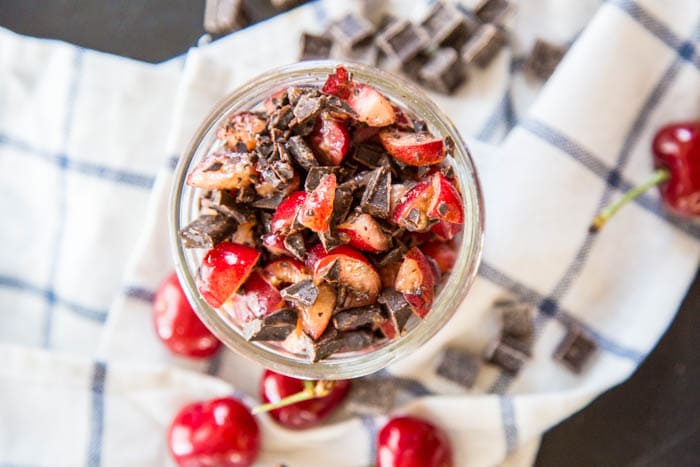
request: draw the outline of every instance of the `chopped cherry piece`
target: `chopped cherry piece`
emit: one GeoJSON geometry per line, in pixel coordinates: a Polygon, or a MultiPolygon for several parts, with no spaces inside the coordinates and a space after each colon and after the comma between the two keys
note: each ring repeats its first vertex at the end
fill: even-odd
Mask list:
{"type": "Polygon", "coordinates": [[[218,244],[208,252],[204,258],[200,267],[197,282],[199,292],[207,303],[213,307],[219,307],[231,297],[247,279],[260,257],[260,252],[247,246],[225,241],[218,244]]]}
{"type": "Polygon", "coordinates": [[[296,283],[309,278],[305,265],[296,259],[286,258],[280,258],[272,261],[267,264],[264,269],[264,277],[274,286],[280,288],[286,285],[296,283]]]}
{"type": "Polygon", "coordinates": [[[376,467],[453,467],[453,454],[447,435],[438,427],[424,420],[408,416],[392,418],[380,431],[377,438],[377,448],[376,467]]]}
{"type": "Polygon", "coordinates": [[[348,307],[356,307],[368,305],[375,303],[381,288],[381,278],[369,261],[358,251],[346,245],[343,245],[333,249],[317,260],[314,269],[314,277],[316,282],[323,280],[333,280],[355,292],[350,301],[344,304],[348,307]]]}
{"type": "Polygon", "coordinates": [[[432,241],[420,247],[423,253],[434,260],[443,274],[451,271],[456,261],[457,255],[455,246],[451,241],[450,243],[438,241],[432,241]]]}
{"type": "Polygon", "coordinates": [[[270,233],[262,236],[262,243],[265,248],[273,255],[278,256],[291,254],[287,250],[284,244],[285,236],[278,233],[270,233]]]}
{"type": "Polygon", "coordinates": [[[300,316],[304,332],[315,340],[317,340],[323,334],[329,323],[336,305],[336,294],[334,288],[324,283],[318,284],[318,295],[313,305],[301,308],[300,316]]]}
{"type": "Polygon", "coordinates": [[[286,95],[287,89],[286,87],[276,92],[264,101],[263,105],[265,110],[268,115],[274,112],[277,106],[277,103],[286,95]]]}
{"type": "Polygon", "coordinates": [[[430,232],[434,234],[439,240],[447,241],[451,240],[458,234],[462,231],[462,225],[449,223],[450,222],[439,221],[430,228],[430,232]]]}
{"type": "Polygon", "coordinates": [[[391,105],[394,111],[396,116],[396,126],[399,130],[404,131],[413,131],[414,127],[413,123],[407,116],[405,112],[399,107],[395,105],[391,105]]]}
{"type": "Polygon", "coordinates": [[[464,221],[463,206],[460,194],[451,181],[444,176],[441,172],[437,172],[431,176],[434,197],[428,211],[428,216],[432,218],[456,224],[462,224],[464,221]]]}
{"type": "Polygon", "coordinates": [[[379,133],[379,137],[382,144],[389,154],[399,161],[412,166],[426,166],[436,164],[444,160],[446,153],[443,139],[435,137],[426,131],[420,133],[385,130],[379,133]]]}
{"type": "MultiPolygon", "coordinates": [[[[346,380],[338,380],[328,396],[311,399],[269,411],[270,415],[281,425],[287,428],[296,430],[310,428],[319,424],[332,413],[347,395],[351,386],[351,382],[346,380]]],[[[267,370],[262,375],[260,386],[261,400],[265,403],[274,403],[304,390],[304,381],[267,370]]]]}
{"type": "Polygon", "coordinates": [[[192,186],[209,190],[242,190],[248,188],[253,182],[253,177],[257,174],[253,160],[250,154],[246,153],[237,153],[218,153],[210,154],[203,158],[189,174],[186,180],[186,184],[192,186]]]}
{"type": "Polygon", "coordinates": [[[265,278],[257,269],[250,274],[248,279],[242,286],[242,293],[232,296],[232,308],[235,315],[239,322],[246,323],[254,319],[263,317],[284,307],[284,302],[277,288],[269,282],[265,278]]]}
{"type": "Polygon", "coordinates": [[[249,152],[256,148],[256,135],[265,130],[266,124],[265,119],[254,113],[248,112],[242,112],[232,116],[226,125],[218,130],[217,134],[217,138],[225,141],[231,150],[239,152],[245,152],[239,146],[241,143],[249,152]]]}
{"type": "Polygon", "coordinates": [[[431,309],[434,297],[435,277],[431,264],[425,256],[417,247],[413,247],[404,255],[404,259],[398,272],[395,283],[395,289],[402,293],[416,315],[422,319],[426,316],[431,309]]]}
{"type": "Polygon", "coordinates": [[[390,246],[390,239],[371,215],[364,213],[354,215],[341,224],[337,225],[337,230],[341,235],[347,235],[350,245],[360,250],[376,253],[387,250],[390,246]]]}
{"type": "Polygon", "coordinates": [[[221,343],[200,320],[189,303],[179,282],[177,275],[173,272],[162,282],[155,294],[153,305],[153,320],[156,334],[169,350],[175,354],[193,358],[205,358],[211,356],[219,350],[221,343]]]}
{"type": "Polygon", "coordinates": [[[430,228],[430,219],[428,215],[429,210],[434,198],[433,184],[429,181],[422,181],[409,190],[399,199],[391,216],[392,223],[411,231],[425,232],[430,228]]]}
{"type": "Polygon", "coordinates": [[[298,217],[300,223],[306,227],[317,233],[327,232],[330,227],[330,222],[333,211],[336,187],[337,186],[335,174],[331,173],[323,177],[316,188],[310,193],[306,197],[303,204],[300,209],[298,217]]]}
{"type": "Polygon", "coordinates": [[[372,127],[382,127],[392,125],[396,120],[396,115],[393,107],[389,100],[378,91],[370,85],[358,83],[352,83],[350,92],[346,100],[348,104],[355,112],[358,120],[372,127]]]}
{"type": "Polygon", "coordinates": [[[316,157],[325,165],[331,165],[335,166],[340,165],[346,155],[350,145],[350,136],[346,125],[344,121],[334,118],[328,115],[323,114],[317,118],[315,127],[309,138],[310,143],[316,157]]]}
{"type": "Polygon", "coordinates": [[[275,233],[281,232],[283,233],[287,233],[293,224],[297,213],[306,199],[307,194],[303,191],[298,191],[291,194],[280,203],[275,211],[270,223],[270,232],[275,233]]]}
{"type": "Polygon", "coordinates": [[[177,463],[183,467],[208,466],[233,467],[248,467],[254,463],[258,454],[260,442],[258,425],[248,408],[236,399],[228,397],[202,402],[196,402],[183,407],[174,418],[170,425],[167,436],[169,451],[177,463]]]}
{"type": "Polygon", "coordinates": [[[322,258],[326,256],[328,253],[322,244],[318,243],[312,247],[307,251],[307,255],[305,259],[305,265],[310,271],[314,272],[316,267],[317,262],[322,258]]]}
{"type": "Polygon", "coordinates": [[[321,90],[325,93],[336,95],[342,99],[346,99],[350,93],[350,78],[349,74],[345,68],[341,66],[338,66],[333,74],[330,74],[321,90]]]}

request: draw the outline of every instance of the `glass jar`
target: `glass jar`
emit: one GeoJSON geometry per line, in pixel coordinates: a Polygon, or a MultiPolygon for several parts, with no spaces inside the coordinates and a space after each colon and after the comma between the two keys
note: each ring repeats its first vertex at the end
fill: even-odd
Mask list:
{"type": "Polygon", "coordinates": [[[458,254],[453,270],[440,284],[431,312],[422,320],[412,319],[405,334],[396,340],[383,342],[361,351],[339,353],[318,362],[309,362],[305,355],[289,353],[277,343],[249,342],[243,337],[237,324],[206,303],[197,291],[196,282],[197,269],[206,251],[195,249],[184,249],[177,232],[198,216],[198,190],[185,184],[186,176],[209,151],[216,140],[216,130],[233,114],[260,106],[265,99],[283,87],[308,85],[321,86],[340,61],[307,61],[274,69],[252,80],[229,95],[213,110],[200,127],[177,165],[170,200],[170,231],[172,252],[181,284],[195,311],[208,328],[228,347],[272,370],[298,378],[309,379],[345,379],[363,376],[377,371],[417,349],[446,324],[467,294],[477,271],[481,256],[483,240],[483,202],[476,170],[463,140],[449,118],[417,87],[401,77],[373,68],[357,64],[343,64],[357,81],[370,84],[397,104],[413,112],[416,117],[425,121],[433,134],[453,138],[455,146],[452,158],[448,158],[457,176],[464,203],[464,230],[456,240],[458,254]]]}

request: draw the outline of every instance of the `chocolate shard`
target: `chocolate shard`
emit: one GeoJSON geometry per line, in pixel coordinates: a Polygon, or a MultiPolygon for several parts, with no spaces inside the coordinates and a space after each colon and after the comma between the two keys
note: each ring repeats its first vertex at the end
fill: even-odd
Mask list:
{"type": "Polygon", "coordinates": [[[292,157],[300,166],[306,170],[318,165],[318,161],[315,157],[313,152],[301,136],[292,136],[286,143],[287,150],[292,157]]]}
{"type": "Polygon", "coordinates": [[[330,326],[316,342],[311,341],[307,341],[307,353],[311,361],[315,362],[326,358],[335,353],[340,351],[347,352],[357,351],[367,348],[373,343],[374,339],[370,332],[362,331],[338,332],[334,327],[330,326]]]}
{"type": "Polygon", "coordinates": [[[295,108],[299,100],[303,95],[308,94],[312,94],[312,93],[317,95],[317,91],[309,91],[306,87],[293,86],[289,86],[286,90],[287,101],[292,108],[295,108]]]}
{"type": "Polygon", "coordinates": [[[381,415],[389,413],[394,406],[399,385],[391,378],[361,378],[354,381],[349,395],[345,403],[348,410],[352,413],[358,415],[381,415]]]}
{"type": "Polygon", "coordinates": [[[420,81],[427,87],[438,92],[445,94],[452,94],[459,86],[465,82],[467,77],[466,70],[456,50],[452,48],[443,48],[438,50],[432,55],[430,59],[420,70],[418,74],[420,81]]]}
{"type": "Polygon", "coordinates": [[[537,39],[523,67],[523,71],[529,76],[533,78],[545,81],[550,77],[559,63],[566,53],[566,48],[541,39],[537,39]]]}
{"type": "Polygon", "coordinates": [[[378,302],[383,305],[393,326],[398,333],[402,332],[412,314],[411,308],[401,293],[392,288],[387,288],[382,291],[378,299],[378,302]]]}
{"type": "Polygon", "coordinates": [[[403,255],[406,253],[407,249],[403,244],[399,244],[397,247],[391,250],[384,255],[377,263],[378,267],[383,267],[387,266],[391,264],[398,263],[403,261],[403,255]]]}
{"type": "Polygon", "coordinates": [[[270,197],[258,199],[251,204],[252,207],[259,209],[271,210],[275,210],[281,202],[287,195],[276,194],[270,197]]]}
{"type": "Polygon", "coordinates": [[[315,303],[319,293],[318,289],[311,280],[307,279],[291,285],[281,290],[281,295],[284,300],[291,302],[302,307],[310,307],[315,303]]]}
{"type": "Polygon", "coordinates": [[[475,33],[464,46],[462,50],[462,58],[465,64],[469,65],[474,64],[481,68],[486,67],[498,53],[506,43],[506,35],[504,30],[492,24],[483,24],[475,33]]]}
{"type": "Polygon", "coordinates": [[[327,251],[341,245],[341,241],[334,228],[332,226],[329,231],[323,232],[318,234],[319,239],[324,247],[327,251]]]}
{"type": "Polygon", "coordinates": [[[468,351],[454,347],[447,347],[442,353],[440,361],[436,369],[436,374],[468,389],[472,388],[478,375],[480,368],[480,359],[468,351]]]}
{"type": "Polygon", "coordinates": [[[354,308],[338,312],[332,318],[335,328],[341,331],[349,331],[357,329],[364,326],[368,326],[375,327],[382,323],[385,319],[379,306],[373,305],[362,307],[354,308]]]}
{"type": "Polygon", "coordinates": [[[300,50],[299,61],[319,59],[325,59],[330,57],[331,48],[333,44],[331,39],[320,35],[311,34],[306,32],[303,32],[300,39],[300,50]]]}
{"type": "Polygon", "coordinates": [[[337,42],[341,44],[344,48],[349,49],[361,44],[372,37],[375,31],[374,25],[364,17],[351,13],[350,12],[332,24],[330,28],[330,33],[337,42]]]}
{"type": "Polygon", "coordinates": [[[333,211],[331,219],[331,225],[335,226],[343,222],[347,217],[352,206],[353,198],[352,192],[343,188],[336,188],[333,206],[333,211]]]}
{"type": "Polygon", "coordinates": [[[184,248],[212,248],[218,243],[225,239],[233,233],[237,225],[236,221],[229,217],[218,215],[201,215],[188,225],[178,232],[183,241],[184,248]]]}
{"type": "Polygon", "coordinates": [[[504,371],[511,374],[516,374],[528,359],[528,355],[525,353],[511,346],[501,339],[496,339],[486,348],[484,356],[487,361],[499,367],[504,371]]]}
{"type": "Polygon", "coordinates": [[[480,21],[487,23],[491,23],[499,25],[503,25],[508,18],[515,10],[514,4],[507,0],[483,0],[474,8],[474,12],[480,21]]]}
{"type": "Polygon", "coordinates": [[[533,311],[530,306],[524,303],[516,303],[518,302],[499,307],[502,314],[502,332],[506,335],[517,337],[526,337],[531,336],[534,332],[534,320],[533,311]]]}
{"type": "Polygon", "coordinates": [[[369,168],[373,169],[383,165],[387,165],[389,162],[386,151],[380,146],[373,144],[359,144],[352,153],[351,157],[352,159],[369,168]]]}
{"type": "Polygon", "coordinates": [[[430,38],[429,48],[448,47],[460,49],[478,27],[478,21],[475,19],[464,14],[453,4],[444,1],[440,1],[435,3],[429,12],[420,24],[426,31],[430,38]]]}
{"type": "Polygon", "coordinates": [[[372,175],[372,171],[364,171],[357,174],[348,180],[339,185],[337,189],[343,189],[348,191],[353,192],[361,188],[366,187],[372,175]]]}
{"type": "Polygon", "coordinates": [[[207,0],[205,5],[204,24],[205,31],[212,34],[225,34],[242,28],[250,24],[250,19],[245,9],[243,0],[207,0]]]}
{"type": "Polygon", "coordinates": [[[270,116],[269,119],[269,126],[282,130],[288,129],[290,123],[295,116],[291,105],[285,105],[275,110],[270,116]]]}
{"type": "Polygon", "coordinates": [[[326,100],[324,96],[322,96],[315,92],[308,92],[301,95],[295,105],[293,111],[297,126],[298,125],[302,125],[311,120],[315,119],[315,118],[326,104],[326,100]]]}
{"type": "Polygon", "coordinates": [[[232,218],[239,224],[250,220],[252,213],[240,206],[237,202],[235,197],[228,190],[213,190],[206,197],[202,197],[200,200],[202,208],[209,208],[224,216],[232,218]]]}
{"type": "Polygon", "coordinates": [[[426,31],[407,20],[397,20],[376,37],[376,44],[386,56],[402,65],[406,63],[418,55],[418,53],[425,49],[429,43],[430,39],[426,31]]]}
{"type": "Polygon", "coordinates": [[[252,320],[244,325],[242,332],[245,338],[250,341],[280,341],[285,340],[290,333],[296,328],[297,322],[297,314],[295,310],[286,308],[275,312],[262,318],[252,320]]]}
{"type": "Polygon", "coordinates": [[[305,181],[305,191],[310,192],[314,190],[318,185],[323,177],[329,174],[335,174],[337,180],[344,178],[348,174],[348,170],[344,167],[336,166],[315,166],[310,168],[305,181]]]}
{"type": "Polygon", "coordinates": [[[390,214],[391,173],[385,165],[374,170],[361,199],[360,206],[363,211],[373,216],[383,219],[387,219],[390,214]]]}
{"type": "Polygon", "coordinates": [[[303,236],[301,232],[296,232],[285,236],[283,243],[288,252],[297,259],[303,262],[306,254],[306,249],[304,240],[303,236]]]}
{"type": "Polygon", "coordinates": [[[567,333],[555,350],[553,358],[563,364],[574,373],[580,374],[597,349],[597,344],[594,338],[586,331],[581,327],[577,325],[571,325],[567,331],[567,333]]]}

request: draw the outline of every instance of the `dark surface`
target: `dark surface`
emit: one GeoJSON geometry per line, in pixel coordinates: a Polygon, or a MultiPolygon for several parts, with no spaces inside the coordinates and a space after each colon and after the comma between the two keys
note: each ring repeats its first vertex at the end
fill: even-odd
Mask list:
{"type": "MultiPolygon", "coordinates": [[[[700,326],[700,277],[696,277],[692,288],[673,324],[656,349],[630,380],[606,393],[584,410],[553,429],[545,435],[537,461],[538,466],[700,466],[700,348],[698,341],[700,326]]],[[[90,48],[154,62],[162,61],[185,52],[203,34],[202,25],[204,2],[200,0],[157,0],[128,2],[109,0],[0,0],[0,25],[23,34],[60,39],[90,48]]],[[[248,4],[254,6],[252,13],[253,19],[261,19],[273,11],[268,1],[249,0],[248,4]]]]}

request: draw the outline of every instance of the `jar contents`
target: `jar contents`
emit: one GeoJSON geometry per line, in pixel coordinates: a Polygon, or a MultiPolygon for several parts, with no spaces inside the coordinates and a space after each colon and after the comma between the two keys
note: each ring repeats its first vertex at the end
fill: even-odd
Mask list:
{"type": "Polygon", "coordinates": [[[353,80],[345,68],[338,66],[322,87],[287,87],[266,98],[261,109],[234,114],[218,131],[216,143],[187,176],[186,184],[201,189],[199,217],[179,232],[184,247],[208,249],[198,271],[197,285],[202,298],[231,321],[249,341],[276,342],[290,352],[306,354],[311,361],[319,361],[335,353],[358,351],[402,336],[412,325],[430,313],[441,276],[450,272],[457,254],[452,238],[463,230],[464,212],[462,197],[449,160],[454,146],[452,139],[431,134],[426,124],[367,84],[353,80]]]}

